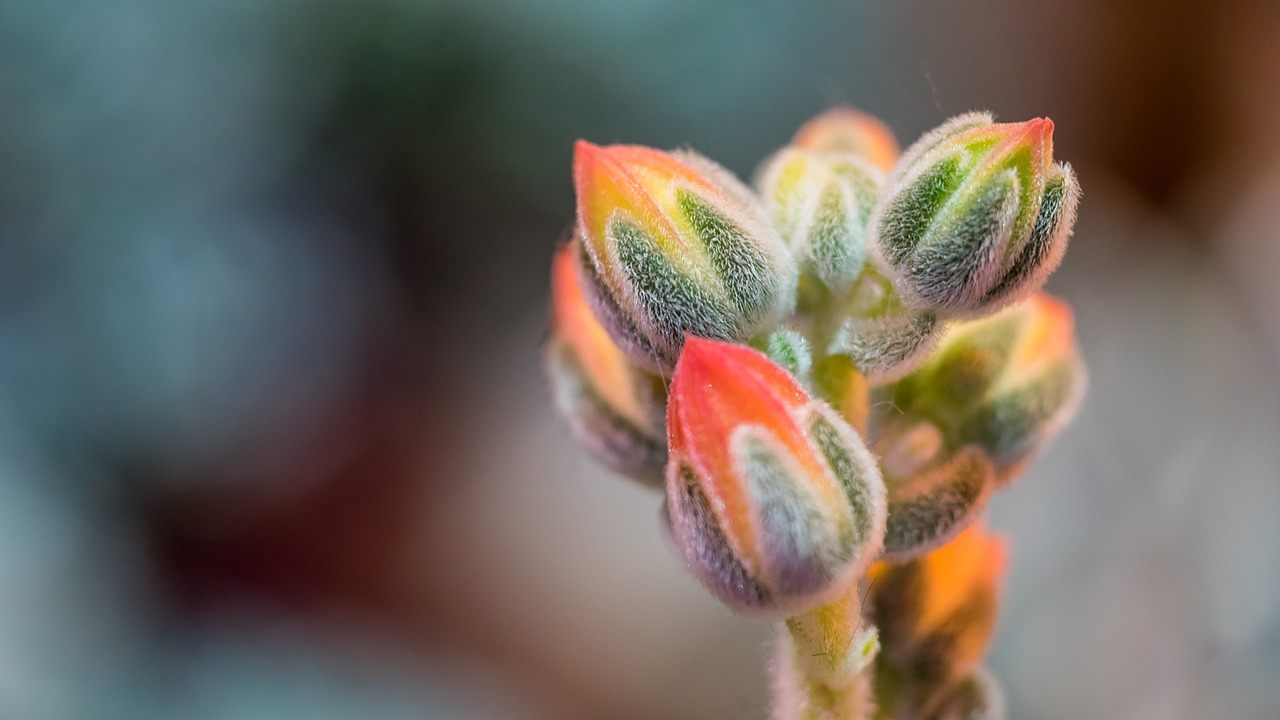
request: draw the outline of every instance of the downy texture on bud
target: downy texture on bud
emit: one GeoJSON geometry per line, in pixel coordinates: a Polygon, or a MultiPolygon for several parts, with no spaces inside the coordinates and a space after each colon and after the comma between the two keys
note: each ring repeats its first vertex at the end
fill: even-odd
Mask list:
{"type": "Polygon", "coordinates": [[[947,685],[972,673],[983,658],[993,633],[998,609],[999,596],[1008,554],[1006,542],[977,523],[949,543],[911,562],[897,565],[878,563],[871,570],[870,608],[880,633],[882,662],[907,671],[908,676],[932,689],[945,690],[947,685]]]}
{"type": "Polygon", "coordinates": [[[988,113],[972,113],[956,117],[929,133],[906,151],[886,186],[883,199],[872,219],[871,250],[890,272],[896,287],[910,305],[952,316],[981,316],[1024,298],[1036,291],[1061,260],[1073,225],[1080,189],[1070,166],[1052,161],[1052,121],[1042,118],[1020,123],[995,124],[988,113]]]}
{"type": "Polygon", "coordinates": [[[1065,303],[1040,292],[1028,300],[988,318],[952,325],[933,356],[920,369],[896,383],[888,397],[903,417],[922,419],[937,425],[951,449],[973,444],[983,449],[1004,481],[1068,422],[1078,406],[1086,385],[1085,369],[1076,343],[1071,310],[1065,303]]]}
{"type": "Polygon", "coordinates": [[[666,479],[668,510],[672,539],[691,571],[712,593],[734,611],[752,616],[781,617],[811,610],[845,592],[879,552],[885,519],[885,493],[874,458],[854,430],[823,402],[812,398],[791,376],[760,353],[748,347],[690,337],[675,370],[668,407],[669,460],[666,479]]]}
{"type": "Polygon", "coordinates": [[[899,147],[891,130],[877,118],[850,107],[836,107],[813,118],[804,124],[797,132],[790,143],[792,147],[816,153],[851,154],[865,158],[884,172],[892,170],[900,155],[899,147]]]}
{"type": "Polygon", "coordinates": [[[638,368],[618,348],[594,316],[583,295],[573,258],[579,250],[576,240],[558,249],[553,262],[552,279],[553,333],[546,349],[546,365],[556,405],[576,440],[590,451],[601,463],[618,472],[655,485],[661,485],[666,458],[665,417],[665,390],[660,379],[638,368]]]}
{"type": "Polygon", "coordinates": [[[789,252],[765,218],[751,191],[720,166],[690,151],[667,153],[644,147],[618,145],[601,147],[580,140],[575,147],[574,170],[579,228],[587,261],[583,267],[588,293],[598,316],[620,347],[647,368],[665,371],[673,366],[687,335],[740,342],[769,329],[792,308],[797,271],[789,252]]]}
{"type": "Polygon", "coordinates": [[[799,266],[802,294],[806,283],[816,281],[837,293],[846,293],[862,271],[867,259],[866,229],[884,180],[884,173],[869,160],[851,153],[819,153],[789,146],[771,157],[762,168],[758,183],[758,190],[777,230],[796,258],[799,266]]]}
{"type": "Polygon", "coordinates": [[[863,273],[849,297],[843,301],[839,310],[842,320],[833,337],[828,352],[846,355],[870,382],[878,384],[893,380],[906,374],[923,362],[941,335],[944,325],[935,312],[905,306],[888,278],[870,266],[863,273]]]}
{"type": "MultiPolygon", "coordinates": [[[[941,431],[930,422],[901,417],[874,425],[875,451],[879,457],[888,499],[888,516],[882,559],[893,562],[903,562],[915,558],[948,542],[968,526],[980,515],[996,485],[996,473],[991,461],[979,446],[967,445],[955,450],[946,447],[941,431]]],[[[895,416],[896,411],[889,409],[887,413],[895,416]]]]}

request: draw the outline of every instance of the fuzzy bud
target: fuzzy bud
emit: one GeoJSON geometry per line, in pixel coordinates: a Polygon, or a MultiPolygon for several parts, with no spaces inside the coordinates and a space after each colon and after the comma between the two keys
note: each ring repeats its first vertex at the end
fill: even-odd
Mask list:
{"type": "Polygon", "coordinates": [[[911,562],[896,565],[877,563],[871,570],[871,607],[882,643],[881,656],[884,662],[905,670],[914,681],[935,688],[942,689],[973,672],[983,658],[995,627],[1000,590],[1008,555],[1006,541],[975,524],[946,545],[911,562]]]}
{"type": "Polygon", "coordinates": [[[923,362],[941,335],[944,327],[935,312],[906,307],[888,279],[873,268],[867,268],[841,309],[842,320],[827,352],[845,355],[870,382],[878,384],[902,377],[923,362]]]}
{"type": "Polygon", "coordinates": [[[929,133],[907,150],[890,179],[871,225],[872,251],[892,275],[895,286],[911,306],[951,316],[976,317],[1016,302],[1038,290],[1062,258],[1073,225],[1080,189],[1070,165],[1052,161],[1052,121],[1042,118],[1020,123],[995,124],[988,113],[972,113],[956,117],[929,133]]]}
{"type": "Polygon", "coordinates": [[[766,161],[759,178],[758,189],[777,230],[796,258],[799,266],[802,293],[807,282],[817,282],[838,293],[846,292],[861,273],[867,260],[866,229],[884,181],[884,172],[867,159],[852,153],[821,153],[788,146],[766,161]]]}
{"type": "Polygon", "coordinates": [[[884,172],[892,170],[900,155],[899,147],[891,130],[877,118],[850,107],[836,107],[813,118],[799,129],[791,142],[792,147],[815,153],[851,154],[865,158],[884,172]]]}
{"type": "Polygon", "coordinates": [[[586,258],[583,273],[595,312],[620,347],[637,362],[657,372],[672,368],[687,335],[742,342],[778,322],[794,304],[796,269],[789,253],[763,215],[751,192],[723,168],[688,150],[668,153],[644,147],[618,145],[602,147],[580,140],[575,147],[574,170],[579,226],[586,258]]]}
{"type": "Polygon", "coordinates": [[[950,447],[977,446],[990,458],[1002,479],[1006,479],[1071,420],[1087,386],[1084,367],[1075,339],[1071,309],[1064,303],[1041,292],[1026,301],[990,317],[953,326],[925,366],[898,382],[891,392],[891,401],[905,416],[929,421],[939,426],[950,447]]]}
{"type": "Polygon", "coordinates": [[[802,334],[792,329],[784,327],[763,338],[763,347],[756,346],[766,354],[768,358],[788,372],[803,385],[809,385],[813,362],[812,354],[807,340],[802,334]]]}
{"type": "Polygon", "coordinates": [[[881,459],[888,500],[888,515],[882,559],[901,563],[941,546],[955,537],[980,515],[996,485],[996,474],[990,459],[977,446],[965,446],[954,452],[948,452],[941,434],[934,425],[927,422],[911,424],[901,422],[892,425],[892,429],[877,428],[875,448],[881,459]]]}
{"type": "Polygon", "coordinates": [[[552,388],[556,406],[578,442],[589,450],[596,459],[613,470],[653,485],[661,485],[666,459],[665,424],[665,390],[660,379],[636,367],[612,341],[608,333],[595,318],[584,297],[575,267],[574,254],[580,251],[576,240],[561,247],[553,259],[552,280],[553,332],[546,350],[546,368],[552,388]]]}
{"type": "Polygon", "coordinates": [[[690,337],[675,370],[668,407],[667,501],[672,539],[691,571],[715,596],[739,614],[769,617],[793,615],[825,604],[844,591],[879,553],[885,520],[884,489],[875,460],[855,431],[826,404],[811,397],[791,376],[758,351],[742,346],[690,337]]]}

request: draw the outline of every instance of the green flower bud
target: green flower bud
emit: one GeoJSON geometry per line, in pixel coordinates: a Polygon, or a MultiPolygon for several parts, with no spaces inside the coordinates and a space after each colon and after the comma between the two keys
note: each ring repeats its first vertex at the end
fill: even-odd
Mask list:
{"type": "Polygon", "coordinates": [[[1087,379],[1074,336],[1071,308],[1043,293],[991,317],[952,326],[935,354],[924,366],[898,382],[885,396],[906,417],[926,420],[938,426],[951,449],[975,444],[991,459],[1002,482],[1006,481],[1071,419],[1084,393],[1087,379]]]}
{"type": "Polygon", "coordinates": [[[979,447],[968,445],[951,454],[944,448],[941,435],[933,425],[920,423],[901,431],[887,434],[879,428],[875,448],[881,452],[883,474],[887,490],[889,515],[886,525],[883,559],[894,562],[905,561],[937,548],[950,541],[979,517],[996,485],[996,474],[990,460],[979,447]]]}
{"type": "Polygon", "coordinates": [[[867,258],[866,229],[884,181],[884,173],[869,160],[854,154],[819,153],[788,146],[765,163],[758,182],[758,191],[780,235],[797,259],[802,291],[806,282],[817,282],[837,293],[846,293],[862,271],[867,258]]]}
{"type": "Polygon", "coordinates": [[[996,124],[986,112],[958,116],[931,132],[907,150],[890,179],[871,223],[871,250],[889,272],[897,289],[911,306],[949,316],[971,317],[984,315],[1025,298],[1039,289],[1062,258],[1073,224],[1081,189],[1069,165],[1052,162],[1052,121],[1042,118],[1020,123],[996,124]]]}
{"type": "Polygon", "coordinates": [[[790,328],[782,328],[757,341],[753,341],[752,345],[763,351],[773,362],[786,370],[803,385],[809,386],[813,362],[812,354],[808,342],[802,334],[790,328]]]}
{"type": "Polygon", "coordinates": [[[941,335],[944,326],[935,312],[918,310],[904,305],[888,279],[873,268],[868,268],[841,309],[842,321],[834,335],[828,353],[846,355],[871,383],[884,383],[905,375],[923,362],[941,335]]]}
{"type": "Polygon", "coordinates": [[[600,147],[580,140],[575,149],[574,176],[578,199],[578,222],[584,253],[583,279],[594,310],[617,344],[638,363],[654,371],[668,372],[674,365],[687,335],[740,342],[774,326],[794,305],[796,270],[790,254],[765,219],[752,193],[723,168],[691,152],[666,153],[637,146],[600,147]]]}

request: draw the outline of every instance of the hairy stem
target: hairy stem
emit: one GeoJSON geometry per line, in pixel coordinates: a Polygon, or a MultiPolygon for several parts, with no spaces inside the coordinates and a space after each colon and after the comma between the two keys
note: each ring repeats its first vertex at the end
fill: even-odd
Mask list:
{"type": "Polygon", "coordinates": [[[846,596],[835,602],[786,620],[787,633],[780,633],[773,669],[775,698],[774,720],[867,720],[873,713],[871,667],[879,646],[875,628],[863,625],[859,590],[855,586],[846,596]]]}

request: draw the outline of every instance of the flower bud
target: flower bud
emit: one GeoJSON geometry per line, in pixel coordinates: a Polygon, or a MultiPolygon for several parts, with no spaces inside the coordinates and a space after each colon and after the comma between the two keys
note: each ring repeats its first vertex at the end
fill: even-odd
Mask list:
{"type": "Polygon", "coordinates": [[[875,460],[854,430],[824,403],[811,397],[792,377],[760,353],[746,347],[690,337],[675,370],[668,407],[667,499],[672,539],[696,578],[736,613],[772,617],[792,615],[823,605],[845,590],[879,553],[885,518],[884,490],[875,460]]]}
{"type": "Polygon", "coordinates": [[[790,143],[792,147],[815,153],[851,154],[865,158],[884,172],[891,171],[900,156],[900,150],[891,130],[877,118],[849,107],[837,107],[821,114],[808,121],[797,132],[790,143]]]}
{"type": "Polygon", "coordinates": [[[1020,123],[995,124],[988,113],[973,113],[956,117],[931,132],[906,151],[889,182],[871,225],[871,250],[891,274],[895,286],[910,305],[950,316],[980,316],[1022,299],[1039,289],[1065,252],[1081,190],[1069,165],[1052,162],[1052,121],[1042,118],[1020,123]]]}
{"type": "Polygon", "coordinates": [[[851,153],[820,153],[788,146],[764,163],[758,184],[758,190],[778,232],[797,259],[802,293],[807,282],[817,282],[837,293],[846,293],[862,271],[867,259],[866,228],[884,180],[884,172],[867,159],[851,153]]]}
{"type": "Polygon", "coordinates": [[[905,306],[888,279],[872,267],[864,271],[853,292],[840,309],[843,320],[835,333],[827,352],[843,354],[873,383],[884,383],[903,376],[923,362],[941,335],[944,325],[935,313],[905,306]]]}
{"type": "Polygon", "coordinates": [[[757,339],[764,345],[754,344],[752,345],[766,354],[768,358],[788,372],[801,384],[807,386],[809,382],[813,363],[812,354],[807,340],[802,334],[790,328],[784,327],[766,336],[757,339]]]}
{"type": "Polygon", "coordinates": [[[619,349],[593,315],[584,298],[575,267],[575,253],[580,251],[576,240],[558,249],[553,262],[552,279],[553,333],[547,347],[546,366],[556,405],[576,440],[588,449],[597,460],[613,470],[654,485],[661,484],[666,458],[665,423],[665,390],[660,379],[636,367],[619,349]]]}
{"type": "Polygon", "coordinates": [[[891,430],[877,425],[875,449],[879,455],[888,498],[888,515],[882,559],[893,562],[901,562],[915,558],[950,541],[971,524],[984,508],[996,484],[996,474],[990,460],[978,446],[969,445],[952,452],[946,448],[941,433],[929,422],[907,423],[890,423],[891,430]]]}
{"type": "Polygon", "coordinates": [[[657,372],[672,368],[687,335],[740,342],[774,325],[794,304],[796,269],[788,251],[766,221],[752,193],[723,168],[689,151],[667,153],[639,146],[598,146],[580,140],[575,147],[574,170],[580,232],[588,261],[583,273],[597,315],[616,341],[635,361],[657,372]]]}
{"type": "Polygon", "coordinates": [[[981,661],[994,631],[1001,585],[1007,560],[1007,548],[1004,540],[991,534],[979,524],[972,526],[949,543],[911,562],[900,564],[877,563],[871,570],[871,609],[880,632],[882,661],[907,671],[907,675],[922,684],[941,689],[973,672],[981,661]]]}
{"type": "Polygon", "coordinates": [[[891,402],[907,417],[925,419],[938,425],[951,448],[976,444],[992,461],[1003,481],[1069,421],[1079,404],[1086,386],[1085,371],[1075,339],[1071,309],[1064,303],[1040,292],[1026,301],[990,317],[952,326],[933,357],[920,369],[898,382],[891,392],[891,402]]]}

